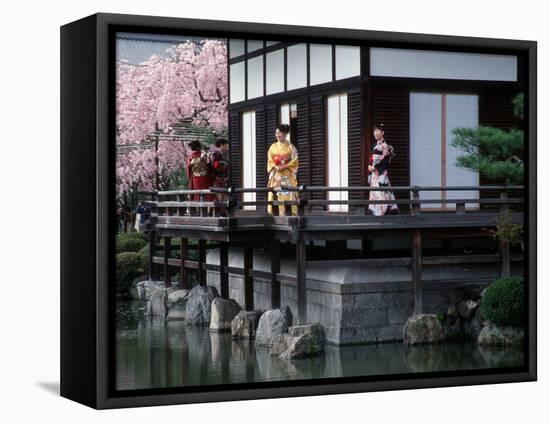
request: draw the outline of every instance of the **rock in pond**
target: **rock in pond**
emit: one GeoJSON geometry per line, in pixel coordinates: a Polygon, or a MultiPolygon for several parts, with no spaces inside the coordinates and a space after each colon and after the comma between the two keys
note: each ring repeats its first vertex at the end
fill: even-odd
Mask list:
{"type": "Polygon", "coordinates": [[[261,313],[258,311],[240,311],[233,319],[231,322],[231,333],[233,338],[238,339],[252,339],[256,336],[256,332],[261,313]]]}
{"type": "Polygon", "coordinates": [[[231,330],[231,322],[241,309],[238,303],[232,299],[224,299],[220,297],[216,297],[212,302],[211,307],[211,317],[209,329],[212,331],[226,331],[231,330]]]}
{"type": "Polygon", "coordinates": [[[150,298],[147,303],[147,315],[153,317],[165,317],[168,311],[167,302],[167,294],[165,290],[154,290],[151,294],[150,298]]]}
{"type": "Polygon", "coordinates": [[[471,320],[467,321],[465,325],[466,332],[470,335],[470,338],[474,341],[476,341],[481,331],[486,324],[487,323],[483,317],[482,312],[480,307],[478,307],[473,311],[473,315],[471,320]]]}
{"type": "Polygon", "coordinates": [[[163,281],[153,281],[148,279],[146,280],[142,280],[136,283],[136,291],[137,299],[148,301],[150,298],[153,292],[160,290],[166,290],[165,285],[163,281]]]}
{"type": "Polygon", "coordinates": [[[189,291],[186,307],[185,318],[187,324],[198,326],[206,326],[210,324],[211,316],[211,309],[212,301],[217,297],[219,297],[217,290],[213,287],[209,286],[196,286],[189,291]]]}
{"type": "Polygon", "coordinates": [[[509,326],[501,327],[489,322],[481,330],[477,339],[478,344],[484,346],[522,346],[524,341],[524,332],[523,328],[509,326]]]}
{"type": "Polygon", "coordinates": [[[276,337],[270,351],[271,355],[276,355],[283,359],[298,359],[318,355],[324,351],[326,340],[325,332],[323,326],[318,322],[313,324],[296,326],[290,327],[288,333],[281,334],[276,337]]]}
{"type": "Polygon", "coordinates": [[[437,343],[443,339],[443,332],[441,324],[435,315],[431,314],[421,314],[409,317],[403,329],[403,343],[406,345],[415,345],[437,343]]]}
{"type": "Polygon", "coordinates": [[[185,304],[188,298],[189,292],[191,291],[184,289],[177,289],[168,293],[168,295],[167,302],[169,307],[171,307],[175,305],[178,305],[185,304]]]}
{"type": "Polygon", "coordinates": [[[266,311],[261,315],[256,334],[255,342],[256,346],[266,346],[271,347],[278,335],[286,333],[292,322],[292,315],[289,307],[285,306],[284,308],[271,310],[266,311]]]}

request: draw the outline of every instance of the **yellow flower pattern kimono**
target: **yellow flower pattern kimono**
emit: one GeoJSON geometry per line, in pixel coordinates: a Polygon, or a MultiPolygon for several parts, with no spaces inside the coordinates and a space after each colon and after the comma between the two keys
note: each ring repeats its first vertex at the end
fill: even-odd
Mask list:
{"type": "MultiPolygon", "coordinates": [[[[297,186],[298,156],[297,149],[288,141],[281,142],[276,140],[269,148],[267,156],[268,188],[279,187],[283,185],[292,186],[297,186]],[[287,165],[281,171],[278,166],[287,165]]],[[[279,201],[290,200],[297,200],[298,196],[296,191],[282,191],[277,193],[277,197],[279,201]]],[[[292,205],[292,215],[297,215],[297,206],[292,205]]],[[[273,201],[273,193],[268,192],[268,201],[273,201]]],[[[284,207],[279,206],[279,215],[284,215],[284,207]]],[[[267,211],[272,215],[272,208],[270,204],[267,211]]]]}

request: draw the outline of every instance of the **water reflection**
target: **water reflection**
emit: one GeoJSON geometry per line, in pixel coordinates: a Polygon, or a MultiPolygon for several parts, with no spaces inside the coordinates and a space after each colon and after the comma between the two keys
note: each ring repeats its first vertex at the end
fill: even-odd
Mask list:
{"type": "Polygon", "coordinates": [[[405,347],[401,344],[389,344],[337,347],[328,345],[323,355],[301,360],[284,360],[270,356],[268,348],[256,348],[253,342],[232,340],[230,334],[209,332],[206,328],[187,327],[182,321],[149,320],[144,315],[144,307],[137,303],[123,303],[117,311],[116,348],[116,388],[120,390],[269,381],[371,375],[382,375],[403,373],[521,366],[523,362],[523,352],[517,349],[491,348],[481,348],[474,344],[445,344],[433,346],[405,347]]]}

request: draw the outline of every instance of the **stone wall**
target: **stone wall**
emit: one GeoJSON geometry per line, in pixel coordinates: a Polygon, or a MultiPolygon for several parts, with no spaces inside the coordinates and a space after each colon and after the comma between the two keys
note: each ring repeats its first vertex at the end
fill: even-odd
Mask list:
{"type": "MultiPolygon", "coordinates": [[[[411,269],[407,266],[376,267],[348,261],[336,266],[319,263],[307,263],[307,319],[309,323],[320,322],[325,328],[327,340],[330,344],[341,345],[398,341],[402,339],[403,326],[413,310],[411,269]]],[[[478,263],[474,264],[428,265],[423,267],[423,313],[444,314],[449,306],[448,289],[473,283],[484,287],[499,276],[500,265],[496,263],[478,263]]],[[[270,281],[262,278],[254,278],[254,309],[264,311],[270,309],[270,281]]],[[[244,303],[244,278],[239,275],[229,274],[230,297],[236,300],[242,307],[244,303]]],[[[296,302],[296,288],[293,284],[281,283],[281,306],[287,305],[291,308],[293,315],[297,315],[296,302]]],[[[265,252],[254,250],[254,270],[270,271],[270,258],[265,252]]],[[[229,248],[229,266],[243,268],[243,249],[229,248]]],[[[281,273],[295,275],[295,261],[290,258],[281,258],[281,273]]],[[[219,289],[219,272],[208,270],[206,283],[219,289]]],[[[219,264],[219,250],[213,249],[207,253],[207,263],[219,264]]],[[[523,274],[522,263],[513,263],[512,274],[523,274]]]]}

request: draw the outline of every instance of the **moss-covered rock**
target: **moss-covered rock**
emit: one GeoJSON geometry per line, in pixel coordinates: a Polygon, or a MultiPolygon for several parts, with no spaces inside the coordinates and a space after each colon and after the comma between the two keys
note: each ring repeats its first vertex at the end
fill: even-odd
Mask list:
{"type": "Polygon", "coordinates": [[[490,323],[483,327],[483,328],[479,334],[478,339],[478,344],[484,346],[512,346],[519,347],[523,345],[524,339],[524,332],[522,328],[511,326],[498,326],[490,323]]]}
{"type": "Polygon", "coordinates": [[[415,316],[409,317],[403,329],[403,341],[405,345],[412,345],[429,344],[441,342],[443,339],[443,330],[440,322],[434,314],[420,314],[415,316]]]}

